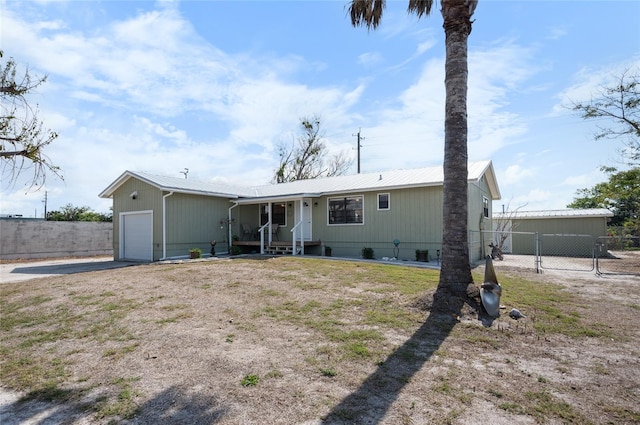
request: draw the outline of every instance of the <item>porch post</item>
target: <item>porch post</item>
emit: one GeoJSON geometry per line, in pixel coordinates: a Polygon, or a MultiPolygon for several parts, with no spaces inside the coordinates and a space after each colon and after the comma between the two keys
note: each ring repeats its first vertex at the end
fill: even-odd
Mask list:
{"type": "Polygon", "coordinates": [[[292,254],[293,256],[297,255],[296,248],[297,234],[298,230],[296,226],[295,206],[296,204],[295,205],[295,200],[293,204],[294,206],[293,222],[291,226],[292,227],[291,231],[292,235],[292,254]]]}
{"type": "MultiPolygon", "coordinates": [[[[305,227],[304,218],[304,198],[301,198],[300,201],[299,216],[300,228],[299,235],[300,233],[301,250],[301,254],[303,257],[305,253],[304,244],[305,227]]],[[[294,246],[294,252],[295,250],[295,244],[294,246]]]]}
{"type": "Polygon", "coordinates": [[[268,241],[269,247],[272,243],[272,203],[270,200],[268,203],[268,241]]]}

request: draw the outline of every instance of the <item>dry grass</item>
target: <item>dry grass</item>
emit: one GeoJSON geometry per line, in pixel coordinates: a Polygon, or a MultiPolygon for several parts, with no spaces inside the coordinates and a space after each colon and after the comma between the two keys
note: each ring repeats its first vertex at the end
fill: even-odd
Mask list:
{"type": "Polygon", "coordinates": [[[23,392],[24,400],[5,407],[1,423],[23,423],[43,416],[66,423],[314,424],[365,423],[406,424],[539,423],[638,423],[640,419],[640,343],[635,323],[640,304],[640,282],[590,277],[578,283],[555,276],[523,275],[514,270],[499,271],[506,308],[517,307],[528,317],[516,323],[505,314],[489,327],[483,327],[470,307],[458,318],[432,315],[424,309],[439,277],[436,271],[392,265],[319,259],[281,257],[272,259],[235,259],[147,265],[6,284],[0,287],[1,380],[3,388],[23,392]]]}

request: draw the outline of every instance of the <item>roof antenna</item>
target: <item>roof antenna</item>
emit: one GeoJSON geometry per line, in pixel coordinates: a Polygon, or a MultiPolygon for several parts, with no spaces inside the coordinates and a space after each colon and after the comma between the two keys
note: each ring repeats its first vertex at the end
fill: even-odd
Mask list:
{"type": "Polygon", "coordinates": [[[187,178],[187,176],[189,172],[189,169],[188,168],[184,168],[184,171],[180,171],[180,173],[184,174],[185,178],[186,180],[187,178]]]}

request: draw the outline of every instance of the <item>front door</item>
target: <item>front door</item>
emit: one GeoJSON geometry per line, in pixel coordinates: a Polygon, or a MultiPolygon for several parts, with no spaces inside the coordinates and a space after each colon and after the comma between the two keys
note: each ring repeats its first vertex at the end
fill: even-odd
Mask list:
{"type": "MultiPolygon", "coordinates": [[[[302,229],[302,236],[303,240],[311,240],[312,236],[312,224],[311,203],[311,199],[305,198],[302,203],[302,216],[303,224],[301,225],[302,229]]],[[[296,224],[300,219],[300,215],[299,202],[296,202],[295,220],[296,224]]]]}

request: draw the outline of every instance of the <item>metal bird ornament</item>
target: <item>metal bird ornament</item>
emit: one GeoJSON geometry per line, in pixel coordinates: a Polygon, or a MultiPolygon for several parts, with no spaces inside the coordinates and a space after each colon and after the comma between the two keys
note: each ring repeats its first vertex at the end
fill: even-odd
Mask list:
{"type": "Polygon", "coordinates": [[[499,317],[500,313],[500,300],[502,289],[497,280],[491,257],[488,254],[486,261],[484,282],[481,286],[480,293],[483,306],[489,315],[493,317],[499,317]]]}
{"type": "Polygon", "coordinates": [[[521,313],[518,309],[514,308],[512,308],[512,309],[509,313],[509,315],[512,319],[517,320],[527,317],[521,313]]]}

